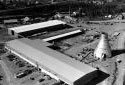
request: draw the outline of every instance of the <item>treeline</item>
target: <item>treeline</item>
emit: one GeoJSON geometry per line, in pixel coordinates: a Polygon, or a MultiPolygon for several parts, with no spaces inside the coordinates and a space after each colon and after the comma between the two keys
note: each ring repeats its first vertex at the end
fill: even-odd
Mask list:
{"type": "Polygon", "coordinates": [[[4,1],[0,1],[0,10],[9,9],[21,8],[33,6],[38,4],[42,5],[46,4],[51,3],[51,0],[2,0],[4,1]]]}
{"type": "Polygon", "coordinates": [[[86,3],[82,2],[82,3],[75,2],[71,2],[69,3],[61,3],[56,5],[56,7],[57,5],[56,10],[61,11],[69,11],[73,12],[74,11],[79,10],[79,8],[82,10],[80,10],[83,14],[84,12],[87,16],[92,17],[102,16],[110,14],[112,14],[112,15],[124,12],[124,7],[119,7],[119,6],[115,4],[114,6],[113,4],[111,5],[107,4],[99,5],[91,3],[86,3]]]}
{"type": "Polygon", "coordinates": [[[89,17],[95,17],[107,15],[112,14],[112,15],[117,14],[122,12],[122,10],[117,7],[119,6],[115,5],[98,5],[92,4],[88,4],[84,7],[86,8],[83,8],[83,9],[89,17]]]}
{"type": "MultiPolygon", "coordinates": [[[[37,4],[33,5],[27,7],[26,5],[22,7],[20,8],[22,9],[14,9],[13,7],[13,10],[9,10],[0,12],[0,16],[2,15],[6,16],[7,15],[11,15],[16,14],[14,15],[23,14],[33,14],[37,15],[38,12],[40,14],[45,13],[50,13],[55,11],[60,12],[68,12],[70,11],[71,13],[80,9],[81,14],[82,13],[83,13],[87,14],[85,15],[91,18],[95,17],[102,16],[110,14],[115,14],[119,13],[124,12],[124,9],[125,7],[121,7],[115,4],[116,5],[111,5],[107,4],[99,5],[91,3],[77,2],[62,2],[64,3],[60,2],[62,3],[50,4],[48,4],[44,5],[46,4],[35,5],[37,4]]],[[[6,6],[5,8],[3,4],[3,8],[7,9],[6,6]]]]}

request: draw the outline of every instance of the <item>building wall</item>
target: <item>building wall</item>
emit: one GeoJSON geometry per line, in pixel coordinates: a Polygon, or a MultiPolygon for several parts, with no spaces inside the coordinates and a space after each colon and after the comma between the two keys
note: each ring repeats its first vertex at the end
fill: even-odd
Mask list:
{"type": "Polygon", "coordinates": [[[92,82],[90,81],[98,76],[97,73],[99,71],[95,70],[97,71],[94,71],[86,75],[74,82],[74,85],[85,85],[89,82],[92,82]]]}
{"type": "Polygon", "coordinates": [[[16,38],[18,38],[18,34],[12,30],[11,31],[8,27],[8,34],[16,38]]]}

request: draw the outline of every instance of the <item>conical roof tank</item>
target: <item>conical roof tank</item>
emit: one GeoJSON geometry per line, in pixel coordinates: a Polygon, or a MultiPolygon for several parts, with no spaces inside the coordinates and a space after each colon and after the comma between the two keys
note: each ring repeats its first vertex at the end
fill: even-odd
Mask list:
{"type": "Polygon", "coordinates": [[[108,34],[104,33],[102,33],[101,36],[101,38],[94,52],[94,57],[98,59],[102,59],[100,60],[107,58],[107,57],[111,57],[111,51],[108,40],[108,34]]]}

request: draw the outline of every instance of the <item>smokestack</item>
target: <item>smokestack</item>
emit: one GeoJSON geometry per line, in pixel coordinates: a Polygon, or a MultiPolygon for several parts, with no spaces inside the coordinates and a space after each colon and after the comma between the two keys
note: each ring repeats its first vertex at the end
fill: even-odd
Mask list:
{"type": "Polygon", "coordinates": [[[104,33],[102,33],[101,36],[101,38],[94,52],[94,57],[98,59],[102,60],[106,58],[111,57],[111,51],[108,40],[108,34],[104,33]]]}

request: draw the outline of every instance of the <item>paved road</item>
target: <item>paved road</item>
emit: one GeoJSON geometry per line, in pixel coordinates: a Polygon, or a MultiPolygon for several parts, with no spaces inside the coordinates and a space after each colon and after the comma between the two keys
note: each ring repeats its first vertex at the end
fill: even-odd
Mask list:
{"type": "MultiPolygon", "coordinates": [[[[118,76],[117,74],[115,85],[125,85],[125,84],[122,83],[125,81],[125,53],[123,53],[119,55],[118,54],[117,59],[119,59],[123,61],[119,64],[118,64],[117,68],[118,66],[118,76]]],[[[125,31],[121,33],[118,39],[117,45],[117,49],[120,50],[125,49],[125,31]]]]}

